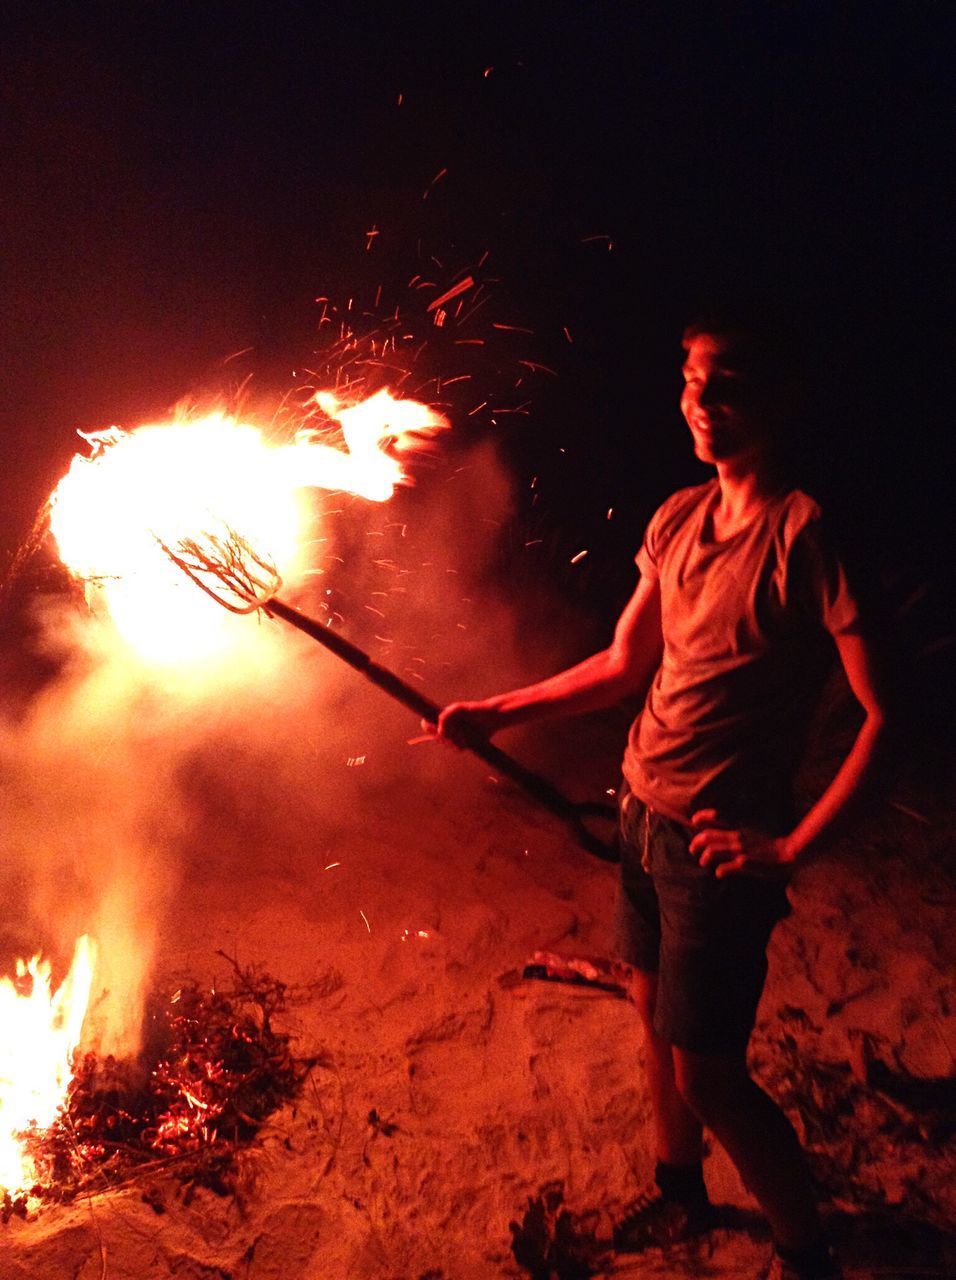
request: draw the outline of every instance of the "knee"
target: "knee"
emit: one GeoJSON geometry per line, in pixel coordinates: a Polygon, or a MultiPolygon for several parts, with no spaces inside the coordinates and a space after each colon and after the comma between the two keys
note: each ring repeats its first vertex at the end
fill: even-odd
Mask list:
{"type": "Polygon", "coordinates": [[[675,1082],[678,1092],[689,1109],[704,1123],[710,1125],[740,1110],[748,1091],[752,1086],[743,1060],[718,1058],[712,1055],[692,1054],[686,1051],[674,1049],[675,1082]]]}
{"type": "Polygon", "coordinates": [[[636,1009],[646,1029],[652,1031],[656,1006],[657,986],[657,974],[636,970],[632,970],[627,985],[627,994],[630,1001],[636,1009]]]}

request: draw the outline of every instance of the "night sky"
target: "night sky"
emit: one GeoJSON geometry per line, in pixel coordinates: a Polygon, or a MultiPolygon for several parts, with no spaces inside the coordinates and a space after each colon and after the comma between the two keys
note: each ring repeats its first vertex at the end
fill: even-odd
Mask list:
{"type": "Polygon", "coordinates": [[[494,283],[488,317],[531,330],[519,355],[556,371],[530,380],[530,415],[460,429],[497,431],[522,495],[537,474],[539,505],[517,517],[543,532],[557,586],[601,611],[617,607],[644,520],[670,489],[700,479],[676,411],[680,326],[699,305],[733,294],[769,300],[804,332],[815,382],[806,424],[808,467],[881,566],[899,560],[914,580],[947,560],[952,482],[941,462],[949,431],[953,337],[953,75],[956,23],[949,4],[615,4],[593,3],[415,6],[152,4],[25,5],[0,42],[3,221],[2,555],[8,559],[75,449],[73,431],[158,417],[185,393],[226,390],[251,371],[259,388],[283,390],[317,345],[318,295],[369,306],[376,290],[405,304],[409,280],[438,260],[448,282],[483,255],[494,283]],[[586,544],[596,552],[576,575],[564,553],[586,544]]]}

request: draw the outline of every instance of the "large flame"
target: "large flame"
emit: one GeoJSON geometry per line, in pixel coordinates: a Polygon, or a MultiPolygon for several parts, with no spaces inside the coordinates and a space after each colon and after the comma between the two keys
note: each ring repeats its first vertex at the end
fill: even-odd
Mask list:
{"type": "Polygon", "coordinates": [[[352,404],[320,391],[314,399],[326,420],[338,421],[347,450],[324,443],[316,429],[301,429],[288,444],[272,442],[255,426],[222,413],[123,430],[116,428],[84,436],[90,447],[90,455],[77,455],[51,499],[51,528],[63,562],[104,599],[114,623],[131,647],[147,661],[174,662],[217,654],[237,637],[235,622],[182,575],[161,548],[213,531],[232,529],[273,562],[286,581],[302,571],[310,516],[301,491],[318,487],[354,493],[372,501],[385,501],[406,477],[397,455],[417,447],[426,437],[449,424],[440,414],[414,400],[399,400],[384,389],[368,399],[352,404]]]}
{"type": "Polygon", "coordinates": [[[0,1190],[15,1195],[33,1186],[36,1174],[31,1160],[24,1150],[20,1135],[33,1126],[43,1130],[51,1124],[64,1100],[71,1075],[71,1060],[80,1038],[90,994],[96,955],[95,943],[85,935],[77,941],[70,971],[55,993],[51,989],[51,967],[37,955],[29,961],[17,960],[17,979],[0,978],[0,1128],[0,1190]]]}

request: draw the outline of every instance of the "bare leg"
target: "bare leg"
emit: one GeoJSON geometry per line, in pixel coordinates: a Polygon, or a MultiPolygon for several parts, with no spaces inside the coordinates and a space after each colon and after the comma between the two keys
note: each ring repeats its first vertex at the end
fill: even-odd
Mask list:
{"type": "Polygon", "coordinates": [[[657,974],[634,970],[629,988],[631,997],[640,1014],[645,1033],[646,1069],[654,1117],[657,1158],[669,1164],[689,1166],[700,1161],[702,1153],[702,1124],[681,1095],[676,1082],[672,1046],[657,1035],[653,1026],[657,986],[657,974]]]}
{"type": "Polygon", "coordinates": [[[796,1134],[784,1114],[749,1076],[743,1056],[697,1054],[676,1048],[672,1048],[676,1084],[685,1102],[722,1144],[769,1221],[776,1242],[786,1248],[801,1249],[813,1244],[820,1238],[822,1229],[805,1159],[796,1134]]]}

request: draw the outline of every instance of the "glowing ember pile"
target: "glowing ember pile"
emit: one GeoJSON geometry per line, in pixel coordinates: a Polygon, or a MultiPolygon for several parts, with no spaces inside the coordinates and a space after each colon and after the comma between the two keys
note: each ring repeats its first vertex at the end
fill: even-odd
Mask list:
{"type": "Polygon", "coordinates": [[[29,962],[17,961],[16,979],[0,978],[0,1192],[12,1198],[32,1186],[37,1178],[37,1170],[23,1140],[30,1129],[44,1130],[52,1125],[67,1094],[74,1051],[78,1045],[90,995],[96,954],[95,944],[86,935],[78,940],[69,974],[54,993],[51,988],[51,966],[36,955],[29,962]]]}
{"type": "MultiPolygon", "coordinates": [[[[101,1190],[124,1183],[141,1172],[167,1167],[185,1186],[205,1185],[222,1194],[230,1190],[239,1146],[253,1138],[262,1121],[296,1095],[314,1062],[292,1056],[288,1035],[276,1028],[273,1019],[285,1009],[286,986],[254,969],[242,969],[233,962],[233,984],[206,992],[193,982],[180,988],[154,1017],[152,1062],[122,1063],[88,1052],[77,1059],[65,1103],[49,1127],[29,1134],[26,1143],[37,1184],[30,1189],[37,1199],[65,1201],[90,1188],[101,1190]]],[[[26,1212],[28,1197],[7,1194],[3,1215],[26,1212]]]]}
{"type": "Polygon", "coordinates": [[[302,574],[312,515],[303,500],[303,489],[322,488],[353,493],[369,500],[384,501],[406,477],[399,457],[420,448],[429,436],[448,425],[447,420],[420,402],[395,399],[386,390],[352,405],[325,391],[315,396],[307,425],[285,443],[270,440],[255,426],[221,413],[144,426],[129,432],[115,428],[84,436],[90,447],[90,456],[77,456],[51,498],[51,528],[63,563],[103,602],[127,643],[145,660],[167,662],[206,657],[226,649],[240,633],[223,610],[192,587],[161,549],[189,539],[235,530],[272,561],[286,582],[302,574]],[[338,429],[346,448],[337,448],[326,441],[338,429]]]}

